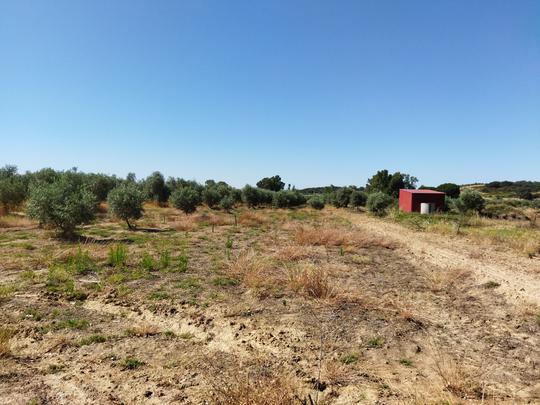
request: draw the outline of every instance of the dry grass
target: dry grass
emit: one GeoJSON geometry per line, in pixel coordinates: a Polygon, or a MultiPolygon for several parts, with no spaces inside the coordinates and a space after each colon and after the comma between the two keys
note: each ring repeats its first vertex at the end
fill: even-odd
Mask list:
{"type": "Polygon", "coordinates": [[[234,277],[241,279],[247,287],[258,290],[265,290],[272,289],[280,285],[284,279],[283,272],[273,266],[268,259],[255,252],[253,249],[242,252],[230,261],[228,268],[229,273],[234,277]]]}
{"type": "Polygon", "coordinates": [[[328,271],[318,266],[307,264],[296,268],[291,269],[289,272],[289,284],[292,290],[313,298],[322,299],[332,298],[336,296],[336,289],[331,279],[328,271]]]}
{"type": "Polygon", "coordinates": [[[252,211],[245,211],[239,214],[238,223],[242,225],[253,227],[257,227],[265,224],[269,219],[260,213],[252,211]]]}
{"type": "Polygon", "coordinates": [[[16,228],[29,227],[37,224],[28,218],[24,216],[14,215],[7,215],[5,216],[0,216],[0,228],[16,228]]]}
{"type": "Polygon", "coordinates": [[[282,376],[275,376],[259,373],[256,375],[238,375],[225,381],[221,380],[214,382],[213,397],[213,403],[217,405],[296,405],[303,403],[300,400],[295,388],[291,382],[291,378],[287,378],[282,376]]]}
{"type": "Polygon", "coordinates": [[[184,216],[180,218],[176,217],[174,221],[170,224],[172,228],[178,231],[192,231],[196,228],[196,224],[193,216],[184,216]]]}
{"type": "Polygon", "coordinates": [[[471,274],[471,270],[461,269],[457,269],[437,270],[439,269],[430,271],[426,270],[424,274],[427,286],[429,287],[432,292],[446,291],[455,287],[457,283],[466,280],[471,274]]]}
{"type": "Polygon", "coordinates": [[[287,245],[276,252],[275,257],[279,260],[285,262],[297,261],[311,257],[311,253],[305,246],[291,245],[287,245]]]}
{"type": "Polygon", "coordinates": [[[133,327],[126,330],[126,335],[130,336],[143,337],[153,336],[159,334],[159,332],[157,328],[153,326],[149,325],[138,325],[133,327]]]}
{"type": "Polygon", "coordinates": [[[377,247],[382,247],[391,249],[395,247],[393,243],[380,238],[369,237],[358,232],[360,231],[343,228],[330,227],[326,226],[310,228],[299,226],[294,231],[294,240],[300,245],[325,246],[353,246],[358,248],[377,247]]]}
{"type": "Polygon", "coordinates": [[[10,345],[9,342],[13,335],[14,334],[12,330],[8,328],[1,326],[0,327],[0,358],[9,356],[11,353],[10,345]]]}

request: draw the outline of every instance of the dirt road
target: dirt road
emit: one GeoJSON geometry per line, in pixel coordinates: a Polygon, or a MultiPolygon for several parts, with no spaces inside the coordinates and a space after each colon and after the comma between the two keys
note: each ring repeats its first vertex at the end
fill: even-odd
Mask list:
{"type": "Polygon", "coordinates": [[[517,303],[524,302],[540,305],[540,258],[530,259],[511,251],[487,244],[480,244],[460,236],[451,237],[428,232],[415,231],[387,220],[375,218],[362,213],[348,213],[347,218],[356,226],[370,233],[398,243],[403,255],[407,257],[416,265],[421,266],[427,264],[450,270],[458,269],[469,270],[479,283],[495,282],[500,284],[498,290],[504,293],[509,301],[517,303]]]}

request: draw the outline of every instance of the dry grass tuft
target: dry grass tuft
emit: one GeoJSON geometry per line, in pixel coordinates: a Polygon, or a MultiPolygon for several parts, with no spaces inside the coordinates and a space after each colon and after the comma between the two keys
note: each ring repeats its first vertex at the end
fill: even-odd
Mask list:
{"type": "Polygon", "coordinates": [[[13,337],[14,333],[13,330],[10,329],[6,327],[0,326],[0,358],[9,356],[11,353],[10,345],[9,344],[9,340],[13,337]]]}
{"type": "Polygon", "coordinates": [[[7,215],[5,216],[0,216],[0,228],[15,228],[30,227],[36,224],[28,218],[23,216],[15,215],[7,215]]]}
{"type": "Polygon", "coordinates": [[[328,271],[320,267],[310,264],[289,270],[289,283],[292,290],[306,295],[313,298],[324,299],[333,298],[337,296],[335,287],[332,283],[328,271]]]}
{"type": "Polygon", "coordinates": [[[265,258],[258,254],[252,249],[241,253],[230,261],[228,268],[229,273],[234,277],[242,280],[247,287],[258,290],[267,290],[276,288],[283,282],[285,278],[282,271],[276,268],[265,258]]]}
{"type": "Polygon", "coordinates": [[[286,262],[292,261],[296,261],[308,258],[312,255],[310,253],[305,246],[291,245],[287,245],[276,252],[275,257],[280,260],[286,262]]]}
{"type": "Polygon", "coordinates": [[[376,247],[380,247],[392,249],[395,248],[394,243],[380,238],[375,238],[362,235],[359,231],[343,228],[335,228],[325,227],[307,228],[299,225],[294,231],[294,240],[300,245],[327,246],[353,246],[359,248],[376,247]]]}
{"type": "Polygon", "coordinates": [[[259,213],[251,211],[245,211],[239,214],[238,223],[242,225],[253,227],[257,227],[267,223],[268,219],[266,217],[259,213]]]}
{"type": "Polygon", "coordinates": [[[218,384],[215,380],[213,392],[213,403],[217,405],[294,405],[301,404],[295,388],[292,384],[290,378],[286,378],[282,376],[275,376],[260,374],[258,375],[239,375],[226,380],[220,379],[218,384]]]}
{"type": "Polygon", "coordinates": [[[193,231],[196,227],[195,221],[193,216],[184,216],[180,218],[176,216],[175,220],[170,224],[172,228],[178,231],[193,231]]]}
{"type": "Polygon", "coordinates": [[[153,326],[149,325],[140,325],[133,327],[126,330],[126,335],[130,336],[143,337],[153,336],[159,334],[159,332],[157,328],[153,326]]]}

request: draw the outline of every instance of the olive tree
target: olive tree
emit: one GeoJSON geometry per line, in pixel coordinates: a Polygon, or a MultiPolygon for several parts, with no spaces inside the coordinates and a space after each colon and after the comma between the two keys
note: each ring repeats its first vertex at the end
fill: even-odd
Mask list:
{"type": "Polygon", "coordinates": [[[380,192],[376,192],[369,195],[367,201],[367,207],[368,211],[376,215],[383,216],[388,208],[395,201],[392,197],[384,193],[380,192]]]}
{"type": "Polygon", "coordinates": [[[19,206],[24,200],[26,196],[26,188],[22,176],[17,173],[17,167],[15,166],[6,165],[6,166],[0,169],[0,205],[7,214],[12,208],[19,206]]]}
{"type": "Polygon", "coordinates": [[[196,211],[196,207],[201,203],[201,199],[200,195],[197,190],[191,187],[183,187],[176,190],[171,194],[169,201],[176,208],[182,210],[185,214],[190,214],[196,211]]]}
{"type": "Polygon", "coordinates": [[[366,205],[367,199],[367,194],[364,192],[356,190],[355,190],[351,193],[350,198],[350,205],[355,208],[361,207],[366,205]]]}
{"type": "Polygon", "coordinates": [[[135,183],[126,182],[111,190],[108,195],[107,200],[109,212],[114,216],[125,221],[127,224],[129,229],[133,229],[133,226],[130,220],[136,220],[142,217],[144,211],[143,204],[145,200],[143,192],[140,189],[135,183]]]}
{"type": "Polygon", "coordinates": [[[97,203],[95,195],[89,190],[79,174],[71,171],[60,174],[57,179],[50,183],[41,182],[33,185],[30,191],[27,207],[27,212],[29,217],[37,220],[43,225],[47,225],[59,230],[61,235],[65,237],[69,237],[73,236],[77,226],[83,224],[88,223],[94,219],[97,203]]]}

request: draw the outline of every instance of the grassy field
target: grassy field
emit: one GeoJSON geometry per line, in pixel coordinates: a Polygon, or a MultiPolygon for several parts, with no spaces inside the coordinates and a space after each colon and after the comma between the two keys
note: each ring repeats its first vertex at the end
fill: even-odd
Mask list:
{"type": "MultiPolygon", "coordinates": [[[[172,209],[148,206],[136,232],[102,214],[96,223],[82,229],[80,240],[66,243],[23,217],[3,217],[0,229],[0,393],[3,403],[23,404],[70,403],[305,404],[398,403],[436,404],[481,403],[533,403],[540,400],[540,311],[537,306],[509,303],[498,290],[498,282],[478,284],[468,268],[453,270],[411,262],[404,247],[354,224],[339,209],[257,210],[239,209],[236,215],[202,209],[189,216],[172,209]]],[[[528,253],[526,244],[538,240],[538,231],[524,227],[507,228],[500,223],[470,223],[460,229],[464,235],[515,249],[517,254],[528,253]]],[[[452,220],[445,217],[393,216],[394,220],[423,231],[452,232],[452,220]]]]}

